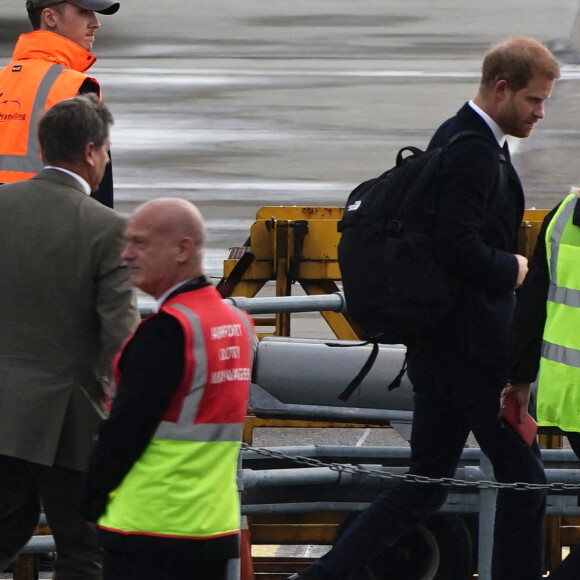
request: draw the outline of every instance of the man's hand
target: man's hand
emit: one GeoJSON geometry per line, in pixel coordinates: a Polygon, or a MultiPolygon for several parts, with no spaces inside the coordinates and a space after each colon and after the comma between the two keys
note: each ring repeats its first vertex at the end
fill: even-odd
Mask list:
{"type": "Polygon", "coordinates": [[[524,283],[524,279],[528,271],[528,259],[524,256],[520,256],[520,254],[514,254],[518,263],[518,276],[516,280],[516,288],[518,288],[524,283]]]}
{"type": "Polygon", "coordinates": [[[519,288],[522,284],[527,274],[528,270],[528,259],[523,256],[518,254],[514,254],[515,257],[518,263],[518,273],[515,288],[519,288]]]}
{"type": "Polygon", "coordinates": [[[519,423],[523,423],[525,416],[528,412],[531,388],[530,383],[520,383],[516,384],[508,384],[502,391],[500,397],[500,406],[501,404],[501,398],[508,396],[515,397],[518,401],[520,405],[520,410],[519,423]]]}

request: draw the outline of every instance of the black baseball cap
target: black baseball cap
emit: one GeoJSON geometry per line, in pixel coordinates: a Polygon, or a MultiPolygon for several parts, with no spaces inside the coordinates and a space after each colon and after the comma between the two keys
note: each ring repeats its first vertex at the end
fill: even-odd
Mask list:
{"type": "Polygon", "coordinates": [[[109,15],[116,13],[120,7],[120,3],[107,0],[36,0],[26,0],[26,8],[29,13],[39,9],[55,5],[65,1],[87,10],[91,10],[100,14],[109,15]]]}

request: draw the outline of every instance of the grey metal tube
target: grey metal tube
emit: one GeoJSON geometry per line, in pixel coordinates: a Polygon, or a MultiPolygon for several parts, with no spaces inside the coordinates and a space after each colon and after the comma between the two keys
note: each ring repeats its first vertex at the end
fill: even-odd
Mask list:
{"type": "MultiPolygon", "coordinates": [[[[279,503],[257,504],[242,505],[242,514],[247,515],[280,514],[305,513],[314,513],[331,511],[342,512],[358,512],[364,510],[369,504],[369,502],[341,502],[337,501],[329,502],[319,501],[321,502],[301,502],[278,504],[279,503]]],[[[479,504],[466,502],[461,504],[451,504],[446,502],[439,510],[440,513],[467,514],[475,514],[479,513],[479,504]]],[[[546,514],[552,516],[580,516],[580,506],[547,506],[546,514]]]]}
{"type": "MultiPolygon", "coordinates": [[[[268,487],[335,484],[342,485],[349,485],[366,483],[381,484],[380,478],[371,476],[364,473],[355,473],[335,470],[328,467],[309,467],[304,468],[296,468],[269,470],[260,470],[242,469],[242,476],[244,490],[259,487],[268,487]]],[[[478,467],[457,468],[455,475],[457,479],[468,481],[482,481],[486,477],[478,467]]],[[[408,467],[394,467],[383,468],[390,473],[401,476],[408,472],[408,467]]],[[[358,465],[369,471],[381,471],[384,466],[376,465],[358,465]]],[[[473,492],[477,491],[474,487],[473,492]]]]}
{"type": "Polygon", "coordinates": [[[355,341],[347,341],[285,338],[281,337],[266,337],[259,342],[254,369],[254,382],[281,402],[289,404],[311,405],[413,411],[412,385],[405,374],[402,379],[400,387],[389,391],[386,386],[400,373],[407,349],[401,346],[380,345],[377,359],[359,387],[346,404],[339,400],[338,396],[362,368],[368,359],[372,349],[370,345],[361,346],[355,341]]]}
{"type": "Polygon", "coordinates": [[[226,580],[240,580],[241,576],[241,558],[236,558],[234,559],[229,559],[226,564],[226,580]]]}
{"type": "MultiPolygon", "coordinates": [[[[234,305],[250,314],[265,314],[311,312],[321,311],[346,312],[346,304],[343,292],[336,292],[331,294],[321,295],[295,296],[269,297],[231,297],[224,299],[225,302],[234,305]]],[[[156,306],[156,302],[146,298],[139,297],[138,304],[141,316],[145,317],[151,314],[156,306]]]]}
{"type": "MultiPolygon", "coordinates": [[[[548,483],[557,483],[576,484],[580,483],[580,470],[576,469],[546,469],[545,472],[548,483]]],[[[576,490],[576,493],[580,492],[580,490],[576,490]]]]}
{"type": "Polygon", "coordinates": [[[331,294],[321,295],[297,296],[267,297],[256,297],[252,298],[242,297],[230,297],[223,300],[226,302],[234,305],[250,314],[262,314],[281,313],[304,312],[323,311],[346,312],[346,303],[342,292],[336,292],[331,294]]]}
{"type": "MultiPolygon", "coordinates": [[[[295,419],[307,419],[321,421],[339,421],[380,425],[387,425],[397,421],[412,422],[413,413],[410,411],[401,411],[393,410],[332,407],[309,405],[287,404],[285,407],[285,412],[270,413],[268,416],[272,418],[277,417],[285,417],[295,419]]],[[[254,408],[253,410],[256,416],[263,417],[268,415],[254,408]]]]}
{"type": "Polygon", "coordinates": [[[326,467],[315,467],[307,468],[297,468],[270,470],[242,470],[242,476],[244,489],[248,489],[256,487],[268,487],[329,484],[339,483],[348,485],[352,483],[354,478],[353,474],[340,472],[326,467]]]}
{"type": "MultiPolygon", "coordinates": [[[[377,446],[359,447],[352,445],[317,445],[273,446],[262,448],[278,453],[283,453],[291,457],[296,456],[315,458],[319,457],[336,458],[349,457],[365,459],[409,459],[411,450],[409,446],[377,446]]],[[[574,466],[578,464],[578,460],[572,449],[542,449],[541,453],[544,464],[556,464],[561,463],[570,464],[568,468],[546,469],[551,481],[559,481],[559,477],[571,478],[580,473],[574,466]]],[[[481,456],[481,449],[477,447],[465,447],[460,459],[478,461],[481,456]]],[[[270,459],[271,458],[251,449],[242,451],[242,460],[270,459]]]]}
{"type": "MultiPolygon", "coordinates": [[[[483,580],[491,580],[491,572],[493,545],[493,540],[497,493],[495,489],[489,488],[487,489],[482,489],[480,493],[479,527],[478,554],[478,576],[483,580]]],[[[480,462],[481,468],[486,479],[490,480],[493,476],[492,464],[486,455],[482,454],[480,462]]]]}
{"type": "Polygon", "coordinates": [[[53,535],[35,535],[37,536],[32,536],[25,546],[20,550],[19,554],[31,554],[48,552],[52,552],[56,551],[56,546],[53,535]]]}
{"type": "Polygon", "coordinates": [[[245,515],[285,514],[302,513],[315,513],[331,511],[342,512],[356,512],[361,511],[368,507],[369,503],[357,502],[294,502],[296,503],[272,504],[242,505],[242,513],[245,515]]]}
{"type": "MultiPolygon", "coordinates": [[[[324,457],[339,459],[343,457],[350,457],[368,459],[401,459],[410,458],[410,447],[396,446],[362,446],[358,447],[353,445],[306,445],[302,446],[270,446],[264,449],[270,450],[274,452],[280,452],[290,456],[298,456],[315,458],[323,456],[324,457]]],[[[463,449],[461,459],[479,460],[481,452],[479,448],[473,447],[463,449]]],[[[242,456],[243,460],[250,459],[270,459],[270,458],[255,451],[249,450],[242,450],[242,456]]]]}
{"type": "MultiPolygon", "coordinates": [[[[341,471],[327,467],[307,467],[303,468],[289,468],[258,470],[242,469],[243,488],[263,487],[310,485],[336,483],[343,485],[350,485],[355,482],[359,484],[362,480],[379,481],[378,477],[369,477],[364,473],[356,473],[341,471]]],[[[490,465],[489,471],[484,467],[472,466],[466,466],[455,469],[455,479],[471,482],[480,481],[494,481],[490,465]]],[[[548,483],[580,484],[580,470],[564,469],[547,469],[546,474],[548,483]]],[[[357,466],[370,471],[384,471],[398,475],[402,475],[408,472],[408,466],[398,466],[368,465],[360,464],[357,466]]],[[[482,459],[488,460],[482,455],[482,459]]],[[[494,492],[497,488],[491,488],[494,492]]]]}
{"type": "MultiPolygon", "coordinates": [[[[276,503],[256,504],[242,505],[242,514],[247,515],[283,514],[304,513],[314,513],[334,511],[337,512],[360,512],[367,508],[370,504],[369,502],[351,502],[329,501],[317,501],[313,502],[276,503]]],[[[478,513],[479,507],[479,503],[466,503],[461,505],[445,503],[439,510],[440,513],[467,514],[474,514],[478,513]]],[[[578,506],[575,512],[570,512],[570,515],[576,515],[580,514],[580,509],[578,506]]],[[[560,512],[549,515],[560,515],[560,512]]]]}

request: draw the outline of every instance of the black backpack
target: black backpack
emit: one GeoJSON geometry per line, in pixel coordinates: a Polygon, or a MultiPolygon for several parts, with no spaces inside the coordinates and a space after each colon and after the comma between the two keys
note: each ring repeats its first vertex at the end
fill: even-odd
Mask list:
{"type": "MultiPolygon", "coordinates": [[[[435,195],[441,157],[447,147],[461,139],[472,138],[492,140],[479,132],[463,131],[454,135],[445,146],[426,151],[410,146],[402,148],[397,154],[395,166],[379,176],[361,183],[350,193],[338,227],[341,237],[338,247],[338,258],[348,313],[363,331],[365,338],[375,346],[365,366],[340,398],[346,400],[369,371],[378,353],[378,343],[407,345],[413,340],[422,336],[439,323],[449,311],[454,301],[453,285],[434,257],[432,242],[437,206],[435,195]]],[[[507,178],[505,162],[506,158],[502,151],[500,155],[499,197],[502,202],[507,178]]],[[[401,371],[390,388],[398,385],[406,366],[401,371]]]]}

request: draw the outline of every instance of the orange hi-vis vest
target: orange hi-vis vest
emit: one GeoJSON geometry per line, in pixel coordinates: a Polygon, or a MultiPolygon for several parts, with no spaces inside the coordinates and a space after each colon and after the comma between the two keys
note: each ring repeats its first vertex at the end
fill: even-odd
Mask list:
{"type": "MultiPolygon", "coordinates": [[[[55,103],[77,95],[81,86],[88,77],[85,73],[96,61],[94,55],[67,38],[49,31],[35,31],[20,36],[15,48],[12,62],[0,72],[0,183],[8,183],[25,180],[37,174],[43,168],[37,134],[38,122],[43,113],[55,103]]],[[[98,88],[98,83],[91,79],[98,88]]]]}
{"type": "MultiPolygon", "coordinates": [[[[163,304],[160,311],[176,318],[184,331],[184,376],[147,448],[125,477],[117,489],[110,494],[107,508],[97,524],[105,530],[126,535],[137,534],[170,538],[207,540],[240,533],[240,515],[237,481],[237,459],[241,443],[248,400],[255,335],[252,322],[246,313],[225,304],[213,286],[205,287],[177,294],[163,304]]],[[[118,365],[123,355],[121,351],[115,361],[115,376],[120,391],[123,387],[122,373],[118,365]]]]}

